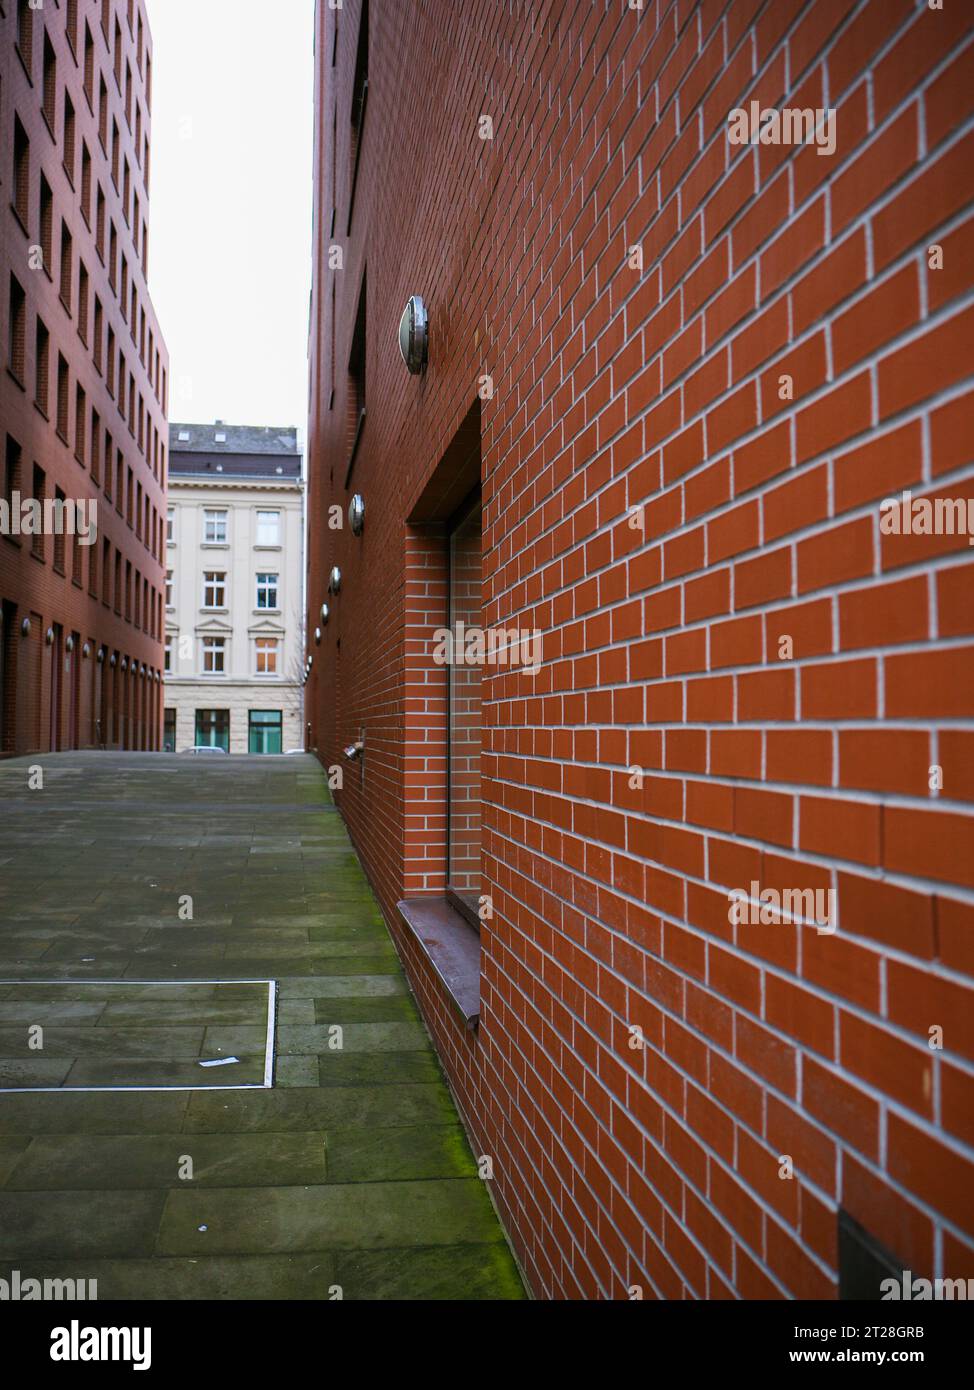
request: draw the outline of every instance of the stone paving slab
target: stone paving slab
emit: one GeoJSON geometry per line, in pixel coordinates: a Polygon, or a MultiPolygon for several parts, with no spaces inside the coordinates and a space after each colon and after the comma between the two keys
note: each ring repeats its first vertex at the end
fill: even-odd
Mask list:
{"type": "MultiPolygon", "coordinates": [[[[174,1258],[71,1260],[70,1277],[96,1282],[99,1301],[156,1300],[241,1300],[256,1301],[329,1300],[337,1283],[337,1254],[319,1251],[310,1254],[213,1258],[174,1258]]],[[[31,1260],[30,1275],[39,1279],[65,1277],[64,1261],[31,1260]]],[[[10,1279],[14,1266],[0,1264],[0,1278],[10,1279]]],[[[379,1289],[375,1278],[368,1284],[362,1279],[360,1289],[379,1289]]],[[[393,1293],[385,1294],[358,1292],[357,1297],[398,1296],[393,1293]]],[[[447,1292],[429,1297],[452,1297],[447,1292]]]]}
{"type": "Polygon", "coordinates": [[[479,1179],[453,1179],[366,1183],[311,1187],[264,1187],[253,1189],[178,1190],[169,1192],[156,1245],[158,1254],[183,1255],[277,1253],[353,1247],[367,1249],[408,1245],[411,1240],[428,1245],[460,1243],[464,1239],[484,1241],[503,1238],[491,1208],[483,1203],[484,1189],[479,1179]]]}
{"type": "Polygon", "coordinates": [[[211,763],[169,755],[70,754],[43,758],[45,792],[26,791],[26,759],[0,763],[0,1055],[15,1041],[21,1051],[0,1064],[63,1090],[0,1094],[0,1278],[16,1267],[26,1277],[97,1278],[99,1298],[330,1299],[339,1284],[344,1299],[519,1299],[524,1291],[392,945],[316,761],[309,758],[233,758],[211,763]],[[69,1085],[141,1085],[151,1066],[172,1084],[199,1072],[200,1053],[237,1050],[239,1075],[262,1067],[266,977],[278,981],[277,1052],[272,1090],[73,1091],[69,1085]],[[24,1054],[25,1027],[35,1021],[46,1029],[43,1056],[24,1054]],[[90,1006],[96,981],[114,981],[97,1011],[90,1006]],[[193,897],[192,921],[177,916],[182,895],[193,897]],[[335,1025],[341,1028],[341,1050],[329,1046],[335,1025]],[[206,980],[233,980],[233,995],[206,980]]]}
{"type": "Polygon", "coordinates": [[[23,1150],[6,1179],[5,1190],[127,1189],[176,1188],[184,1185],[230,1187],[259,1185],[266,1174],[273,1172],[276,1181],[297,1184],[323,1183],[326,1175],[325,1138],[324,1133],[270,1134],[233,1136],[195,1135],[190,1143],[185,1135],[115,1136],[38,1136],[23,1150]]]}

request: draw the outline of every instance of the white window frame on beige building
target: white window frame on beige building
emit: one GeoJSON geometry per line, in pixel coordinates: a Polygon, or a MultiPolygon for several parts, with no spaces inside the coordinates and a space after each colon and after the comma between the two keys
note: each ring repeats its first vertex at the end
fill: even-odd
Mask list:
{"type": "Polygon", "coordinates": [[[257,571],[255,579],[255,607],[254,612],[260,614],[277,613],[281,611],[280,597],[281,577],[279,571],[257,571]],[[260,604],[262,588],[269,592],[273,592],[275,602],[271,604],[260,604]],[[265,581],[262,586],[261,580],[265,581]]]}
{"type": "Polygon", "coordinates": [[[281,550],[281,524],[282,514],[280,508],[255,508],[254,534],[255,538],[254,549],[264,549],[281,550]],[[271,516],[275,518],[274,530],[275,540],[263,539],[261,531],[262,518],[271,516]]]}
{"type": "Polygon", "coordinates": [[[228,599],[228,576],[226,571],[203,570],[203,588],[201,608],[206,611],[227,611],[229,606],[228,599]],[[209,599],[212,592],[212,601],[209,599]]]}
{"type": "Polygon", "coordinates": [[[229,663],[229,640],[224,634],[206,633],[201,636],[201,674],[207,678],[224,678],[228,675],[229,663]],[[222,666],[220,670],[208,669],[207,666],[208,644],[214,644],[212,655],[216,656],[216,644],[221,644],[219,649],[222,659],[222,666]]]}
{"type": "Polygon", "coordinates": [[[279,667],[282,642],[280,636],[275,634],[261,634],[254,637],[254,675],[259,679],[279,679],[281,674],[279,667]],[[262,653],[261,644],[273,643],[274,669],[261,671],[260,666],[262,653]]]}
{"type": "MultiPolygon", "coordinates": [[[[229,548],[230,540],[230,508],[204,507],[203,512],[203,539],[201,543],[204,547],[220,547],[229,548]],[[223,536],[222,540],[210,537],[211,518],[217,519],[222,517],[223,536]]],[[[214,527],[219,526],[219,521],[214,519],[214,527]]]]}

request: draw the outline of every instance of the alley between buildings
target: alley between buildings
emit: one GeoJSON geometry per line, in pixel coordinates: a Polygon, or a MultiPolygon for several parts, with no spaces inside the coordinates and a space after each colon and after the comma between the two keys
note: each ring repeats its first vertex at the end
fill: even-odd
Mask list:
{"type": "Polygon", "coordinates": [[[519,1298],[522,1286],[397,958],[317,762],[309,756],[265,758],[73,753],[6,762],[0,772],[0,1278],[97,1280],[97,1298],[519,1298]],[[268,1048],[269,1000],[274,1008],[274,1047],[268,1048]]]}

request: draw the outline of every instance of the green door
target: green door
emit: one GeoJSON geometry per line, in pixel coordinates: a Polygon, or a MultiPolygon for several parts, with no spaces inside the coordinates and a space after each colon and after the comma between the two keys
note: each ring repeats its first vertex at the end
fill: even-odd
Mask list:
{"type": "Polygon", "coordinates": [[[221,747],[225,752],[229,752],[229,738],[230,716],[229,710],[196,710],[196,731],[195,742],[197,746],[221,747]]]}
{"type": "Polygon", "coordinates": [[[282,750],[282,711],[253,711],[249,712],[249,753],[254,754],[280,754],[282,750]]]}

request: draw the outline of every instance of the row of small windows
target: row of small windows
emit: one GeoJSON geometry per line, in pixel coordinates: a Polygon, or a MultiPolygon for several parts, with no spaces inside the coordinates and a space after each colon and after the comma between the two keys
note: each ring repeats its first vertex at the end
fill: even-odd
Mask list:
{"type": "MultiPolygon", "coordinates": [[[[117,227],[107,215],[105,196],[99,183],[96,189],[93,232],[96,255],[108,271],[108,280],[158,402],[162,405],[166,397],[166,372],[127,258],[120,248],[117,227]]],[[[32,235],[30,199],[31,180],[29,139],[19,116],[14,117],[12,208],[28,239],[32,235]]],[[[53,281],[54,237],[55,220],[53,194],[44,174],[40,172],[37,209],[37,245],[30,247],[30,269],[44,270],[53,281]]],[[[75,275],[73,239],[66,220],[60,222],[58,281],[60,296],[67,312],[72,314],[75,275]]],[[[87,346],[89,329],[89,274],[82,257],[78,257],[78,334],[87,346]]],[[[86,144],[82,141],[81,213],[88,228],[92,229],[92,187],[91,160],[86,144]]],[[[100,373],[101,369],[103,307],[96,295],[93,341],[93,360],[100,373]]],[[[142,266],[146,271],[147,231],[143,221],[142,266]]],[[[139,245],[136,228],[136,254],[139,245]]]]}
{"type": "MultiPolygon", "coordinates": [[[[209,545],[229,545],[229,511],[221,508],[205,508],[203,515],[203,543],[209,545]]],[[[261,547],[278,547],[281,543],[281,513],[277,510],[258,510],[256,516],[255,545],[261,547]]],[[[176,507],[168,507],[166,526],[166,539],[169,544],[176,544],[176,507]]]]}
{"type": "MultiPolygon", "coordinates": [[[[134,86],[131,64],[125,59],[122,41],[122,31],[117,16],[112,17],[112,0],[102,0],[101,25],[119,92],[123,94],[127,124],[136,136],[137,155],[141,147],[142,116],[134,86]]],[[[17,46],[28,74],[32,76],[34,41],[34,14],[43,7],[34,0],[17,0],[17,46]]],[[[138,71],[144,78],[146,110],[151,113],[152,87],[151,58],[145,50],[143,18],[140,10],[135,16],[135,26],[133,30],[133,2],[129,0],[129,29],[136,41],[136,60],[138,71]]],[[[84,77],[89,103],[93,104],[94,43],[90,27],[86,19],[84,29],[84,77]]],[[[66,37],[76,59],[79,52],[79,0],[66,0],[66,37]]],[[[45,94],[47,89],[47,67],[45,62],[45,94]]],[[[45,44],[51,43],[45,32],[45,44]]]]}
{"type": "MultiPolygon", "coordinates": [[[[157,558],[162,559],[162,519],[118,447],[93,405],[89,408],[85,388],[76,379],[74,393],[74,454],[78,462],[89,470],[93,482],[103,488],[107,501],[114,497],[117,512],[126,515],[130,527],[157,558]]],[[[165,482],[165,447],[129,373],[126,414],[125,373],[119,370],[117,407],[141,453],[146,456],[158,481],[165,482]]],[[[8,368],[21,387],[26,390],[26,295],[15,276],[10,277],[8,368]]],[[[35,365],[34,403],[45,418],[50,419],[52,366],[50,332],[38,314],[35,325],[34,361],[35,365]]],[[[70,447],[71,409],[71,388],[69,364],[62,353],[57,353],[54,425],[61,440],[70,447]]],[[[114,357],[111,353],[113,334],[109,328],[109,393],[115,398],[114,357]]]]}
{"type": "MultiPolygon", "coordinates": [[[[99,537],[100,526],[83,536],[80,526],[70,531],[62,527],[49,537],[40,530],[28,536],[32,554],[39,562],[46,563],[49,539],[51,543],[53,570],[61,576],[68,578],[68,550],[70,541],[70,579],[78,587],[84,589],[87,553],[87,587],[90,598],[98,598],[100,593],[103,604],[135,627],[158,639],[162,632],[162,595],[106,535],[99,537]]],[[[17,499],[23,495],[21,446],[8,434],[4,459],[4,497],[8,518],[18,514],[17,499]]],[[[47,475],[41,467],[34,463],[29,496],[43,509],[48,500],[47,475]]],[[[65,516],[68,500],[60,488],[55,488],[52,500],[57,515],[65,516]]],[[[6,542],[17,545],[23,544],[20,537],[9,530],[5,535],[6,542]]]]}
{"type": "MultiPolygon", "coordinates": [[[[201,608],[209,610],[226,610],[229,606],[227,572],[208,570],[203,572],[202,597],[201,608]]],[[[255,606],[258,611],[279,611],[279,572],[258,572],[255,579],[255,606]]],[[[165,599],[167,609],[174,609],[174,570],[170,568],[166,570],[165,599]]]]}
{"type": "MultiPolygon", "coordinates": [[[[200,671],[205,675],[224,675],[228,673],[229,639],[223,637],[206,635],[199,642],[200,671]]],[[[275,676],[279,674],[280,660],[280,639],[258,637],[253,640],[253,673],[258,676],[275,676]]],[[[165,653],[164,670],[167,674],[189,674],[181,669],[184,663],[174,664],[179,647],[178,634],[167,634],[165,641],[165,653]]]]}

